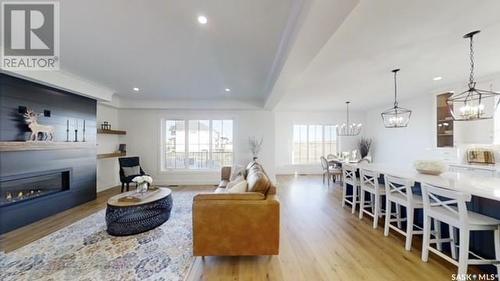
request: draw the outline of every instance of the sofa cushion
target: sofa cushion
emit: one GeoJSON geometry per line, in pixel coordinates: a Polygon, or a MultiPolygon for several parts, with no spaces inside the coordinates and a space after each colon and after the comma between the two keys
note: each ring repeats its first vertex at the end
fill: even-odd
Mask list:
{"type": "Polygon", "coordinates": [[[269,189],[271,185],[271,183],[268,177],[261,171],[259,171],[251,170],[248,175],[247,177],[248,187],[248,192],[257,192],[261,193],[265,195],[269,189]]]}
{"type": "Polygon", "coordinates": [[[264,200],[266,199],[265,195],[262,194],[258,192],[233,193],[226,193],[224,192],[219,194],[209,193],[200,193],[194,196],[193,201],[219,200],[264,200]]]}
{"type": "Polygon", "coordinates": [[[226,187],[229,182],[228,180],[221,180],[218,186],[218,188],[226,188],[226,187]]]}
{"type": "Polygon", "coordinates": [[[236,180],[235,179],[240,176],[246,177],[246,168],[241,165],[235,165],[231,168],[231,172],[230,181],[236,180]]]}
{"type": "Polygon", "coordinates": [[[226,188],[226,192],[229,193],[243,193],[247,191],[248,184],[246,180],[242,179],[244,180],[239,181],[235,184],[230,187],[226,188]]]}
{"type": "Polygon", "coordinates": [[[225,193],[226,192],[226,188],[223,188],[219,187],[213,192],[216,193],[225,193]]]}
{"type": "Polygon", "coordinates": [[[227,189],[232,188],[232,187],[240,182],[245,180],[243,176],[241,175],[237,177],[233,180],[227,183],[226,187],[227,189]]]}
{"type": "Polygon", "coordinates": [[[248,170],[249,170],[256,164],[258,163],[254,161],[252,161],[248,163],[245,169],[247,172],[248,175],[248,170]]]}

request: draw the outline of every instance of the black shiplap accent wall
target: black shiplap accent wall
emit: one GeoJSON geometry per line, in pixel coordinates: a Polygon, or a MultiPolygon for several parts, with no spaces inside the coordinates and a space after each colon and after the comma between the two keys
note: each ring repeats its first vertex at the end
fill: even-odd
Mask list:
{"type": "MultiPolygon", "coordinates": [[[[71,169],[70,190],[4,207],[0,207],[0,233],[4,233],[28,224],[96,198],[96,148],[27,151],[0,152],[0,178],[6,176],[59,169],[71,169]]],[[[96,142],[96,101],[91,99],[4,74],[0,74],[0,141],[22,141],[28,138],[29,130],[18,110],[18,106],[25,106],[39,113],[43,113],[44,110],[51,110],[51,117],[39,117],[39,123],[54,126],[55,130],[55,142],[62,142],[66,140],[66,122],[70,119],[70,139],[74,140],[74,120],[79,120],[79,138],[81,142],[83,121],[86,120],[86,141],[92,143],[96,142]]]]}

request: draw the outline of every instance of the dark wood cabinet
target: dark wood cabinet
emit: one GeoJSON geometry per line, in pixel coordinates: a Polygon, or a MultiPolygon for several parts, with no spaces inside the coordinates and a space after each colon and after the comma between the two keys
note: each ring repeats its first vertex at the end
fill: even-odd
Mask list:
{"type": "Polygon", "coordinates": [[[453,147],[454,143],[454,123],[452,115],[449,107],[447,103],[447,99],[453,94],[448,92],[436,96],[436,114],[436,129],[437,147],[453,147]]]}

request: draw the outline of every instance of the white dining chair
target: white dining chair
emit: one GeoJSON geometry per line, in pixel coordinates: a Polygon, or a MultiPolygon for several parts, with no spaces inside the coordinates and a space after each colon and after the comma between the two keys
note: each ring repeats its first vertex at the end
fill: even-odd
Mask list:
{"type": "Polygon", "coordinates": [[[353,215],[356,209],[356,206],[359,202],[359,196],[360,182],[356,175],[357,169],[356,167],[347,164],[343,164],[342,167],[343,175],[343,179],[342,206],[343,208],[347,203],[351,204],[352,210],[353,215]],[[352,186],[352,195],[347,195],[347,185],[352,186]]]}
{"type": "Polygon", "coordinates": [[[365,213],[373,218],[373,229],[377,228],[378,224],[379,217],[382,217],[384,214],[382,210],[382,196],[385,195],[385,186],[379,183],[379,178],[380,174],[374,171],[366,169],[359,169],[360,177],[360,204],[359,219],[362,219],[364,214],[365,213]],[[370,196],[370,201],[366,202],[365,197],[367,192],[370,196]]]}
{"type": "Polygon", "coordinates": [[[324,156],[321,156],[320,159],[323,171],[322,177],[323,181],[323,185],[325,182],[325,177],[327,178],[328,186],[330,183],[331,178],[332,180],[332,175],[330,166],[327,160],[324,156]]]}
{"type": "MultiPolygon", "coordinates": [[[[414,182],[407,179],[388,175],[384,175],[385,183],[386,206],[385,215],[386,213],[385,222],[384,235],[388,236],[390,228],[406,237],[405,248],[409,252],[411,249],[413,235],[423,234],[423,229],[420,227],[414,224],[414,218],[415,210],[419,209],[423,209],[423,202],[421,196],[413,193],[412,189],[414,182]],[[406,218],[401,218],[401,207],[406,207],[406,218]],[[396,210],[394,219],[393,217],[393,213],[391,212],[392,204],[395,204],[396,210]],[[402,222],[406,220],[406,230],[402,230],[402,222]],[[396,221],[396,225],[390,224],[396,221]]],[[[435,221],[433,234],[436,238],[440,238],[441,232],[439,221],[435,221]]],[[[437,246],[441,251],[442,244],[440,241],[437,246]]]]}
{"type": "Polygon", "coordinates": [[[477,213],[467,210],[466,202],[471,201],[471,195],[461,192],[441,188],[427,184],[422,183],[422,189],[424,212],[424,229],[422,251],[422,260],[427,263],[430,251],[450,262],[458,267],[458,273],[460,277],[467,273],[467,268],[469,264],[479,265],[482,264],[494,264],[497,268],[497,274],[500,274],[500,221],[496,219],[477,213]],[[470,231],[493,231],[494,237],[495,259],[485,259],[470,251],[469,247],[470,231]],[[449,225],[450,234],[450,238],[446,239],[431,239],[430,234],[431,219],[443,222],[449,225]],[[429,246],[439,242],[449,242],[451,249],[451,258],[440,250],[429,246]],[[459,242],[457,246],[457,236],[454,228],[458,229],[459,235],[459,242]],[[457,260],[457,247],[459,251],[457,260]],[[468,257],[473,255],[474,259],[468,257]]]}

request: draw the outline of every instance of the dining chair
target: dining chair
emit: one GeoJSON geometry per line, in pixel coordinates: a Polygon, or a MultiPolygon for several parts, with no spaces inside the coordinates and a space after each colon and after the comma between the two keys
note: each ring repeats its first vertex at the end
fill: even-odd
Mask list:
{"type": "Polygon", "coordinates": [[[342,204],[343,208],[347,203],[351,204],[353,215],[355,212],[357,203],[359,203],[359,196],[360,182],[356,175],[357,169],[356,167],[346,164],[342,165],[343,176],[342,183],[343,181],[342,204]],[[347,185],[350,185],[352,188],[352,194],[350,195],[347,194],[347,185]]]}
{"type": "Polygon", "coordinates": [[[422,249],[422,260],[427,263],[430,251],[458,267],[458,275],[462,276],[467,273],[467,268],[469,264],[479,265],[484,264],[492,264],[496,266],[497,270],[497,274],[500,274],[500,221],[494,218],[470,211],[467,208],[466,202],[471,201],[471,195],[462,192],[445,189],[428,184],[422,183],[422,190],[424,214],[424,229],[422,249]],[[493,235],[495,255],[495,259],[485,259],[470,251],[469,246],[470,233],[473,231],[492,231],[493,235]],[[431,239],[431,220],[438,221],[448,224],[450,236],[448,239],[431,239]],[[441,249],[431,247],[430,244],[438,244],[444,242],[449,242],[451,249],[451,257],[443,253],[441,249]],[[455,229],[458,229],[459,235],[458,247],[457,245],[457,237],[455,229]],[[457,246],[459,251],[457,260],[457,246]],[[474,259],[468,257],[473,255],[474,259]]]}
{"type": "Polygon", "coordinates": [[[335,163],[336,164],[330,165],[330,173],[332,176],[332,178],[334,183],[338,181],[342,182],[342,168],[339,164],[335,163]]]}
{"type": "Polygon", "coordinates": [[[360,177],[360,204],[359,219],[363,219],[363,214],[365,213],[373,218],[373,229],[377,228],[378,224],[379,217],[382,217],[384,214],[382,210],[382,198],[385,194],[385,186],[379,182],[379,178],[380,174],[374,171],[366,169],[359,169],[360,177]],[[370,201],[366,202],[365,197],[367,193],[370,195],[370,201]],[[371,212],[366,208],[370,208],[371,212]]]}
{"type": "Polygon", "coordinates": [[[322,178],[323,176],[323,185],[325,182],[325,176],[327,177],[328,185],[330,184],[330,180],[332,176],[330,172],[329,164],[327,160],[324,156],[321,156],[320,158],[323,171],[322,178]]]}

